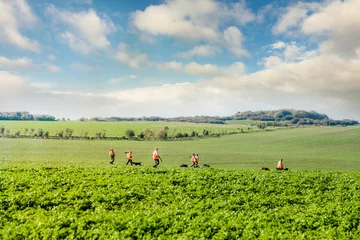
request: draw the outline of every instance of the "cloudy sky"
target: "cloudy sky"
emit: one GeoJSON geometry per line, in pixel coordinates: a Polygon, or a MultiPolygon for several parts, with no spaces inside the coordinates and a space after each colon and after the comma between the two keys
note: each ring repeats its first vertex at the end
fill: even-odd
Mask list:
{"type": "Polygon", "coordinates": [[[360,120],[360,0],[331,0],[309,1],[281,0],[276,1],[262,0],[161,0],[144,1],[140,0],[0,0],[0,111],[26,111],[70,118],[122,116],[126,117],[153,116],[169,117],[175,116],[211,115],[228,116],[240,111],[253,110],[270,110],[286,108],[318,111],[336,119],[350,118],[360,120]]]}

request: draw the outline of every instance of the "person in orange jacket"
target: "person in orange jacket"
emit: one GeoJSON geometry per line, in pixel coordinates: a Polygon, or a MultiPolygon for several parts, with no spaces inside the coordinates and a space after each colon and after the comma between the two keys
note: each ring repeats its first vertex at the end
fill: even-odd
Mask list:
{"type": "Polygon", "coordinates": [[[196,157],[194,152],[190,157],[189,155],[190,159],[191,164],[192,163],[191,167],[196,167],[196,157]]]}
{"type": "Polygon", "coordinates": [[[280,159],[277,165],[277,169],[279,170],[283,170],[284,168],[284,166],[283,159],[280,159]]]}
{"type": "Polygon", "coordinates": [[[152,167],[156,168],[159,164],[160,163],[159,160],[159,158],[162,162],[162,160],[159,154],[158,149],[159,148],[155,148],[155,149],[152,154],[152,155],[154,162],[154,166],[152,167]]]}
{"type": "Polygon", "coordinates": [[[130,165],[133,165],[132,158],[132,151],[128,151],[130,152],[125,152],[127,155],[127,160],[128,160],[126,164],[127,166],[130,162],[130,165]]]}

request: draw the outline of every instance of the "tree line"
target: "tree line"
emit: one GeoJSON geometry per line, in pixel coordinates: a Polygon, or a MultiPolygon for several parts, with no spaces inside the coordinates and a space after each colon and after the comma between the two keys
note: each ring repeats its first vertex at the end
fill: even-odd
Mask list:
{"type": "MultiPolygon", "coordinates": [[[[84,117],[79,119],[81,121],[111,122],[132,121],[154,121],[177,122],[203,123],[218,124],[226,124],[226,121],[231,120],[249,120],[271,122],[286,122],[293,125],[319,125],[330,126],[341,125],[345,126],[358,124],[358,121],[349,119],[337,120],[330,119],[326,114],[317,113],[316,111],[310,111],[287,109],[279,109],[281,110],[258,111],[250,111],[238,112],[231,116],[222,117],[218,116],[193,116],[183,117],[185,116],[178,117],[166,118],[155,116],[145,117],[147,116],[137,117],[111,117],[105,118],[101,117],[85,118],[84,117]]],[[[16,120],[39,121],[66,121],[66,118],[56,119],[55,117],[48,115],[31,114],[27,112],[0,112],[0,120],[16,120]]]]}
{"type": "Polygon", "coordinates": [[[28,112],[24,111],[22,112],[0,112],[0,120],[7,120],[34,121],[54,121],[57,119],[53,116],[44,114],[31,114],[28,112]]]}
{"type": "Polygon", "coordinates": [[[4,125],[0,127],[0,137],[13,138],[33,138],[56,139],[73,139],[96,140],[167,140],[188,139],[202,137],[219,137],[223,135],[237,134],[242,133],[247,133],[260,130],[266,130],[267,125],[261,124],[257,126],[259,128],[254,128],[254,126],[250,126],[246,128],[238,128],[237,130],[230,132],[224,129],[223,131],[218,133],[214,133],[207,129],[203,129],[200,133],[194,130],[190,131],[190,133],[186,132],[177,132],[176,128],[170,129],[166,126],[162,129],[155,131],[148,128],[143,131],[136,133],[133,129],[129,129],[125,131],[123,136],[107,136],[106,130],[101,131],[97,132],[93,135],[90,135],[88,131],[81,131],[76,136],[74,129],[68,128],[61,130],[56,131],[55,135],[50,135],[49,131],[47,131],[41,128],[37,129],[31,128],[25,128],[12,133],[10,129],[6,129],[4,125]]]}

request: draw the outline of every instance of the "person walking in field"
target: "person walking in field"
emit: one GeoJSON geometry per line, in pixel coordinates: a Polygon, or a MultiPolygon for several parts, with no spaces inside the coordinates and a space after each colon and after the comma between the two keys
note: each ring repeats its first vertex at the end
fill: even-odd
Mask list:
{"type": "Polygon", "coordinates": [[[133,165],[132,158],[132,151],[128,151],[130,152],[125,152],[127,155],[127,160],[128,160],[126,164],[127,166],[130,162],[130,165],[133,165]]]}
{"type": "Polygon", "coordinates": [[[198,167],[199,163],[199,154],[197,154],[196,153],[195,158],[196,167],[198,167]]]}
{"type": "Polygon", "coordinates": [[[196,162],[195,153],[193,153],[190,157],[190,162],[192,163],[191,167],[195,167],[196,166],[196,162]]]}
{"type": "Polygon", "coordinates": [[[113,164],[115,159],[115,153],[113,149],[110,149],[109,154],[109,155],[111,158],[110,164],[113,164]]]}
{"type": "Polygon", "coordinates": [[[159,164],[160,163],[159,160],[159,158],[162,162],[162,160],[159,154],[158,149],[159,148],[155,148],[155,149],[152,154],[152,155],[154,162],[154,166],[152,167],[156,168],[159,164]]]}
{"type": "Polygon", "coordinates": [[[284,170],[284,168],[283,159],[280,159],[277,165],[277,170],[284,170]]]}

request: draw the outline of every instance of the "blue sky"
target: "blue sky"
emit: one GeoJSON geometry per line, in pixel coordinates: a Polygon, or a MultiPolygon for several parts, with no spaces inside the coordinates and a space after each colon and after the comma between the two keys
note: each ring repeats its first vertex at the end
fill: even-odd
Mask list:
{"type": "Polygon", "coordinates": [[[177,0],[153,1],[69,0],[60,1],[50,0],[0,0],[0,9],[3,14],[0,18],[0,111],[29,111],[33,113],[47,113],[59,117],[77,118],[99,116],[158,116],[231,115],[239,111],[289,108],[320,111],[334,118],[351,118],[360,119],[360,111],[358,105],[360,93],[360,16],[360,0],[283,1],[177,0]]]}

